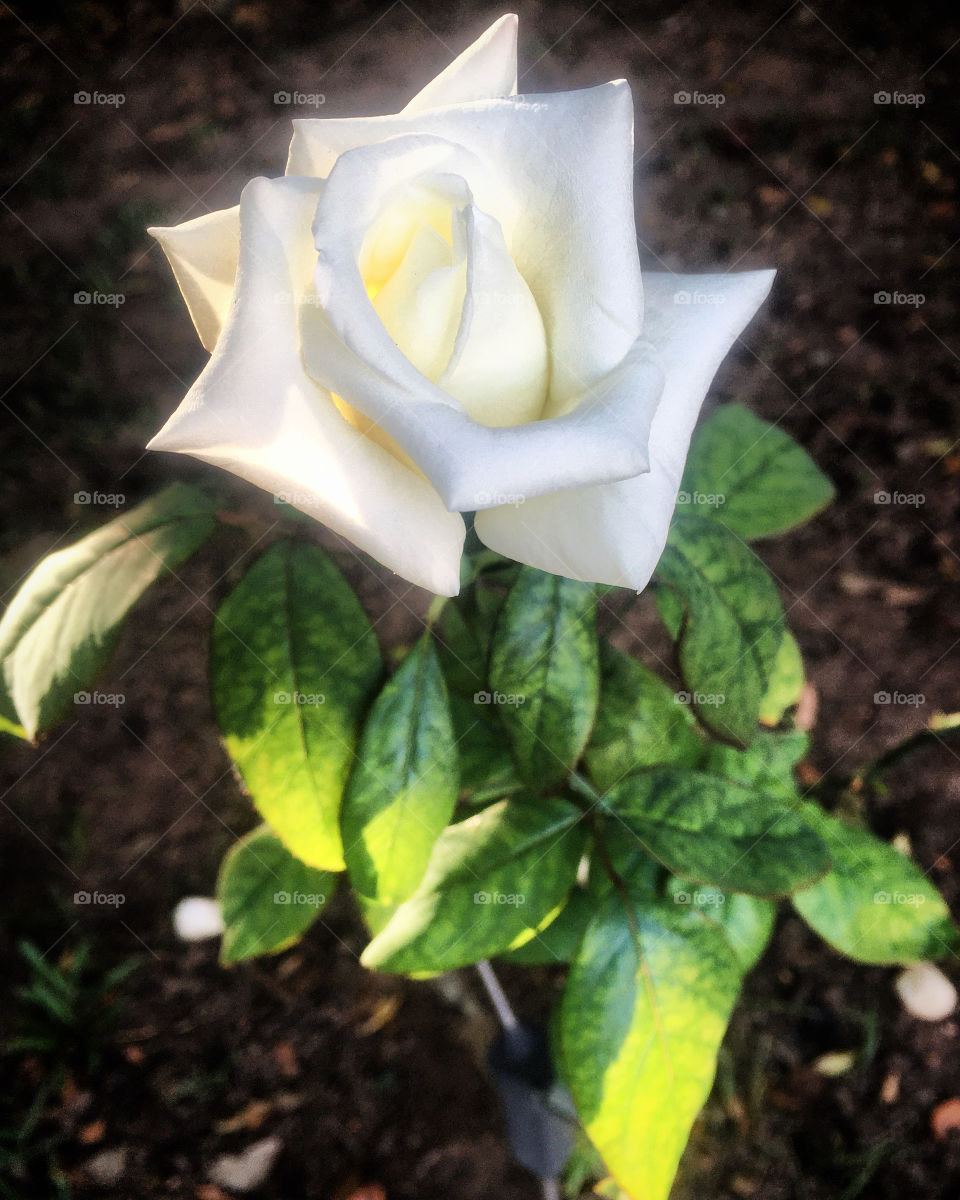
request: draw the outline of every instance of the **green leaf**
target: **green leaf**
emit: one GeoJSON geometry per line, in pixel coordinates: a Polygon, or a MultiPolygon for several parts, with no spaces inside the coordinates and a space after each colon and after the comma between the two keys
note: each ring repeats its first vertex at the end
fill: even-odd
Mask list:
{"type": "Polygon", "coordinates": [[[691,888],[690,882],[672,875],[667,880],[667,896],[674,904],[691,906],[722,930],[743,972],[750,970],[760,958],[769,943],[775,923],[777,908],[775,903],[755,896],[723,890],[712,886],[691,888]]]}
{"type": "Polygon", "coordinates": [[[585,747],[596,712],[599,692],[598,653],[593,592],[589,585],[524,567],[509,594],[494,635],[490,667],[491,697],[504,724],[523,779],[538,789],[546,789],[563,779],[576,763],[585,747]]]}
{"type": "Polygon", "coordinates": [[[617,816],[645,849],[675,873],[697,881],[760,896],[785,896],[824,875],[830,864],[826,848],[815,832],[787,803],[764,792],[758,792],[712,774],[675,767],[657,767],[633,774],[610,790],[604,798],[604,809],[617,816]]]}
{"type": "Polygon", "coordinates": [[[679,634],[679,663],[694,707],[703,722],[721,737],[745,744],[751,741],[773,669],[783,630],[783,609],[773,580],[747,545],[717,522],[699,516],[683,515],[675,516],[668,543],[657,569],[659,578],[677,591],[687,615],[679,634]]]}
{"type": "Polygon", "coordinates": [[[740,988],[741,970],[721,929],[697,912],[644,896],[633,898],[633,927],[620,894],[608,894],[588,927],[570,971],[560,1011],[559,1040],[563,1073],[587,1132],[619,1184],[636,1200],[666,1200],[690,1129],[712,1086],[719,1047],[740,988]]]}
{"type": "Polygon", "coordinates": [[[435,841],[450,820],[458,795],[457,754],[446,689],[429,631],[422,636],[376,699],[361,736],[356,762],[347,785],[341,817],[345,858],[352,885],[363,895],[382,904],[394,904],[406,899],[416,889],[426,868],[435,841]]]}
{"type": "Polygon", "coordinates": [[[322,550],[308,543],[280,542],[263,554],[224,601],[216,615],[211,642],[211,681],[215,711],[227,747],[259,812],[293,854],[318,869],[342,870],[343,864],[339,811],[361,720],[381,678],[381,661],[375,635],[352,590],[322,550]]]}
{"type": "Polygon", "coordinates": [[[497,954],[528,938],[564,900],[574,882],[585,842],[576,807],[558,799],[527,796],[502,801],[459,823],[449,826],[437,841],[424,880],[414,895],[400,906],[387,925],[366,948],[361,960],[366,966],[401,973],[435,972],[454,969],[497,954]]]}
{"type": "Polygon", "coordinates": [[[860,962],[883,965],[914,962],[960,952],[960,935],[938,890],[914,863],[865,829],[850,826],[811,803],[805,803],[802,810],[807,820],[819,833],[830,849],[834,867],[823,880],[791,897],[795,908],[812,928],[834,948],[860,962]]]}
{"type": "Polygon", "coordinates": [[[226,926],[219,956],[224,963],[238,962],[259,955],[278,952],[296,942],[318,915],[338,884],[336,875],[311,868],[293,856],[269,827],[261,826],[236,843],[224,857],[217,882],[217,893],[226,926]]]}
{"type": "Polygon", "coordinates": [[[688,457],[680,495],[699,512],[711,513],[741,537],[749,539],[781,533],[807,521],[828,504],[835,493],[832,485],[803,449],[784,430],[757,417],[743,405],[734,403],[719,407],[695,436],[688,457]]]}
{"type": "Polygon", "coordinates": [[[704,765],[706,770],[746,786],[778,797],[788,803],[795,803],[800,797],[793,769],[807,752],[808,736],[800,730],[778,731],[761,730],[750,746],[743,751],[715,743],[710,746],[704,765]]]}
{"type": "Polygon", "coordinates": [[[638,661],[603,641],[600,646],[601,694],[595,727],[585,754],[585,762],[592,779],[600,790],[605,790],[637,768],[674,762],[695,766],[705,747],[696,732],[695,722],[690,706],[678,699],[678,693],[638,661]]]}
{"type": "Polygon", "coordinates": [[[78,694],[85,694],[111,658],[122,630],[122,620],[151,583],[189,557],[209,536],[215,527],[214,503],[199,490],[177,483],[65,549],[46,556],[27,576],[0,620],[0,705],[9,723],[17,719],[30,739],[50,728],[70,710],[78,694]]]}
{"type": "Polygon", "coordinates": [[[451,692],[469,698],[486,687],[486,652],[481,639],[476,633],[473,625],[464,614],[457,598],[445,604],[436,627],[437,652],[446,682],[451,692]]]}
{"type": "Polygon", "coordinates": [[[496,719],[491,705],[478,703],[458,695],[450,694],[450,706],[459,758],[461,788],[468,792],[467,803],[491,796],[498,798],[510,792],[520,790],[522,786],[517,775],[513,757],[506,742],[502,725],[496,719]]]}
{"type": "Polygon", "coordinates": [[[761,703],[759,718],[764,725],[775,726],[781,722],[787,710],[798,703],[805,683],[804,665],[798,644],[790,631],[785,627],[772,667],[766,693],[761,703]]]}
{"type": "Polygon", "coordinates": [[[499,955],[505,961],[522,965],[541,965],[554,966],[571,960],[595,911],[595,902],[590,894],[584,887],[574,887],[557,916],[523,943],[499,955]]]}

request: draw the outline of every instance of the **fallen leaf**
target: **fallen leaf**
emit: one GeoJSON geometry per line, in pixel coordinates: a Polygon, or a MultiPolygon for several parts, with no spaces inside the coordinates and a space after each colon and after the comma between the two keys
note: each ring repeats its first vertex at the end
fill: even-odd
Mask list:
{"type": "Polygon", "coordinates": [[[288,1042],[279,1042],[271,1049],[271,1054],[281,1074],[287,1078],[295,1078],[299,1073],[299,1066],[293,1046],[288,1042]]]}
{"type": "Polygon", "coordinates": [[[900,1090],[900,1076],[895,1073],[890,1073],[885,1078],[882,1085],[880,1094],[883,1102],[887,1104],[895,1103],[899,1096],[900,1090]]]}
{"type": "Polygon", "coordinates": [[[78,1139],[83,1145],[92,1145],[102,1141],[106,1133],[106,1122],[102,1119],[98,1119],[85,1125],[79,1130],[78,1139]]]}
{"type": "Polygon", "coordinates": [[[935,1137],[939,1140],[943,1139],[948,1133],[960,1129],[960,1098],[953,1097],[937,1105],[931,1115],[930,1124],[935,1137]]]}
{"type": "Polygon", "coordinates": [[[269,1101],[258,1099],[250,1101],[244,1108],[226,1120],[217,1123],[216,1129],[219,1134],[228,1134],[237,1132],[241,1130],[254,1130],[260,1127],[273,1108],[273,1104],[269,1101]]]}
{"type": "Polygon", "coordinates": [[[356,1028],[357,1037],[366,1037],[378,1032],[392,1021],[401,1004],[401,998],[399,992],[378,998],[369,1017],[356,1028]]]}

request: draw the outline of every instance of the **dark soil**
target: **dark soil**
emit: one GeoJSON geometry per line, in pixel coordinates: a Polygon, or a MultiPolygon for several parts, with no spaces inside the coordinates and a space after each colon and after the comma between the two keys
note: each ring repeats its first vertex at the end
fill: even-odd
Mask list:
{"type": "MultiPolygon", "coordinates": [[[[960,22],[918,4],[894,16],[850,2],[608,5],[520,5],[522,89],[549,90],[628,76],[638,101],[639,216],[644,259],[654,270],[779,266],[774,296],[720,373],[713,396],[740,399],[799,438],[837,483],[838,501],[810,526],[761,548],[780,583],[820,704],[807,774],[856,768],[922,726],[932,712],[960,710],[960,444],[956,188],[960,169],[956,76],[960,22]],[[919,706],[874,704],[878,691],[923,694],[919,706]],[[679,91],[725,94],[723,105],[673,103],[679,91]],[[923,94],[924,105],[874,103],[879,91],[923,94]],[[875,292],[923,294],[922,305],[875,303],[875,292]],[[922,503],[876,503],[876,492],[922,497],[922,503]]],[[[508,1159],[501,1118],[476,1052],[487,1032],[471,977],[454,992],[372,976],[359,968],[360,923],[340,900],[295,951],[237,970],[218,968],[213,947],[187,948],[173,937],[169,913],[184,894],[210,894],[221,854],[254,823],[211,721],[204,664],[212,611],[248,561],[251,541],[238,529],[214,542],[142,604],[101,687],[125,695],[122,709],[81,709],[37,749],[3,742],[0,959],[12,985],[26,975],[14,944],[27,937],[54,961],[88,941],[104,967],[140,955],[98,1070],[75,1066],[48,1109],[62,1161],[78,1195],[108,1195],[83,1169],[102,1148],[128,1147],[127,1169],[112,1196],[216,1199],[206,1175],[214,1158],[275,1134],[284,1147],[262,1197],[346,1200],[363,1185],[380,1185],[390,1200],[534,1200],[537,1185],[508,1159]],[[77,889],[123,893],[123,907],[99,911],[72,903],[77,889]]],[[[8,154],[0,216],[4,456],[0,487],[0,585],[7,591],[41,554],[113,514],[73,503],[75,491],[123,492],[128,506],[172,478],[211,478],[186,461],[141,450],[204,360],[161,257],[142,229],[232,204],[249,176],[282,171],[290,111],[273,104],[275,91],[324,92],[323,116],[393,111],[501,10],[469,5],[331,3],[61,4],[36,2],[1,10],[0,124],[8,154]],[[125,94],[123,107],[74,105],[79,90],[125,94]],[[122,307],[74,305],[76,291],[122,293],[122,307]]],[[[725,1047],[716,1088],[688,1153],[677,1195],[720,1200],[930,1200],[960,1194],[960,1134],[933,1137],[931,1111],[960,1092],[960,1023],[921,1024],[900,1011],[889,972],[844,962],[785,915],[775,944],[751,977],[725,1047]],[[856,1049],[856,1066],[836,1079],[812,1069],[819,1055],[856,1049]]],[[[904,833],[959,914],[960,777],[954,750],[941,744],[910,760],[868,804],[872,824],[884,837],[904,833]]],[[[387,647],[416,630],[427,597],[337,548],[387,647]]],[[[541,1017],[558,983],[549,973],[504,972],[520,1010],[541,1017]]],[[[38,1058],[8,1059],[7,1105],[24,1110],[47,1070],[38,1058]]],[[[653,621],[645,599],[627,619],[605,616],[621,643],[644,655],[653,621]]],[[[270,498],[218,476],[232,508],[276,522],[270,498]]],[[[19,1013],[9,1001],[0,1006],[0,1035],[10,1035],[19,1013]]],[[[49,1196],[50,1186],[23,1184],[23,1195],[49,1196]]]]}

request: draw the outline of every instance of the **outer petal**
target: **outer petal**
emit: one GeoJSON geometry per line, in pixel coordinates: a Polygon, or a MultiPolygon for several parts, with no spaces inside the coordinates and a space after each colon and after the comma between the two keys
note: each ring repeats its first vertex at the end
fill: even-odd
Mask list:
{"type": "Polygon", "coordinates": [[[664,547],[691,436],[704,396],[723,357],[769,293],[775,271],[761,271],[729,275],[697,275],[645,274],[645,337],[649,338],[666,375],[663,399],[653,420],[650,438],[651,471],[630,480],[541,497],[516,507],[503,506],[477,514],[476,533],[486,545],[504,555],[546,571],[586,581],[642,589],[650,579],[664,547]],[[689,303],[697,295],[712,297],[713,304],[689,303]]]}
{"type": "Polygon", "coordinates": [[[298,346],[298,309],[310,304],[310,273],[314,256],[309,225],[321,185],[312,180],[288,179],[255,179],[245,187],[241,200],[241,244],[235,304],[208,365],[174,415],[150,443],[150,448],[186,453],[222,467],[278,495],[335,530],[405,578],[436,593],[452,595],[459,591],[459,566],[465,529],[461,516],[449,513],[429,483],[349,424],[337,410],[329,394],[305,374],[298,346]]]}
{"type": "Polygon", "coordinates": [[[622,359],[641,331],[642,297],[633,205],[633,106],[629,86],[622,80],[599,87],[568,92],[488,101],[389,117],[295,121],[286,173],[326,178],[345,152],[405,135],[432,136],[466,149],[481,165],[467,177],[477,205],[501,222],[513,259],[538,303],[552,352],[549,416],[568,410],[579,396],[622,359]],[[495,191],[507,200],[494,207],[487,193],[495,191]]]}
{"type": "Polygon", "coordinates": [[[422,112],[430,108],[490,98],[497,98],[515,95],[517,90],[517,37],[518,19],[515,14],[506,14],[492,25],[439,75],[422,89],[402,111],[406,113],[422,112]]]}
{"type": "Polygon", "coordinates": [[[232,300],[239,253],[240,223],[239,205],[229,209],[216,211],[172,227],[151,227],[147,231],[158,240],[170,264],[204,348],[212,352],[228,314],[232,300]]]}
{"type": "MultiPolygon", "coordinates": [[[[444,111],[443,118],[471,117],[452,131],[462,142],[424,133],[391,136],[385,144],[366,145],[340,155],[328,179],[313,228],[319,253],[315,281],[323,312],[304,314],[312,329],[301,337],[307,368],[313,377],[382,427],[432,481],[449,508],[464,511],[488,506],[498,494],[532,496],[631,477],[648,468],[647,432],[660,395],[662,376],[639,339],[640,295],[629,170],[619,171],[626,114],[632,111],[628,88],[611,85],[560,97],[569,104],[496,101],[444,111]],[[421,183],[427,179],[465,180],[481,209],[499,218],[517,266],[539,305],[550,345],[551,418],[496,430],[476,424],[453,397],[421,376],[389,337],[368,298],[359,264],[365,234],[402,181],[421,183]],[[566,122],[575,115],[594,130],[572,152],[566,122]],[[608,148],[616,161],[587,161],[612,128],[617,135],[608,148]],[[513,200],[503,185],[511,171],[519,177],[513,200]],[[545,153],[545,137],[567,156],[545,153]],[[569,454],[571,432],[576,436],[577,453],[569,454]]],[[[417,123],[426,124],[435,113],[425,113],[417,123]]],[[[309,155],[296,157],[310,170],[309,155]]]]}

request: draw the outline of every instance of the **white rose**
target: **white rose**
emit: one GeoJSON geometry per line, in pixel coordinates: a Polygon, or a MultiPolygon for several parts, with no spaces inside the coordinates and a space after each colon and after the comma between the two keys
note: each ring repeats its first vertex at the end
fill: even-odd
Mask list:
{"type": "Polygon", "coordinates": [[[404,577],[438,594],[456,594],[465,528],[461,513],[475,510],[478,537],[495,551],[548,572],[641,590],[663,549],[693,425],[716,367],[769,291],[774,272],[685,276],[640,272],[633,205],[633,104],[627,82],[549,95],[516,95],[516,16],[503,17],[395,116],[296,121],[285,178],[251,180],[236,207],[151,232],[160,239],[211,360],[150,447],[194,455],[284,497],[404,577]]]}

